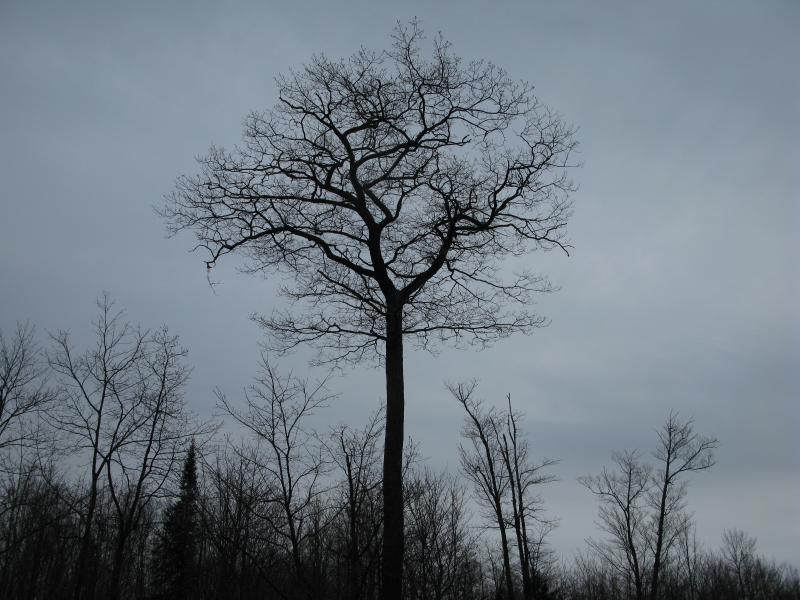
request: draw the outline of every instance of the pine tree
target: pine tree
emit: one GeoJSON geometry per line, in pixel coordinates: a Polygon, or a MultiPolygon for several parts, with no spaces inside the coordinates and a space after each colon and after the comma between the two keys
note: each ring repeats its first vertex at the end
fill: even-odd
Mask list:
{"type": "Polygon", "coordinates": [[[198,492],[195,443],[192,441],[183,466],[178,500],[165,511],[163,527],[158,539],[154,554],[154,563],[156,597],[173,599],[177,600],[195,598],[194,592],[198,552],[197,496],[198,492]]]}

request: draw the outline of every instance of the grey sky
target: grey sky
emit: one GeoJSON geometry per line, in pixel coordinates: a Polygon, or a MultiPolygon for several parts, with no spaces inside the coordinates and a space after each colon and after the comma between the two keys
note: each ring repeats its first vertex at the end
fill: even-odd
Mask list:
{"type": "MultiPolygon", "coordinates": [[[[419,16],[429,34],[440,29],[464,58],[487,58],[535,84],[540,98],[578,126],[584,168],[574,174],[580,187],[571,224],[572,256],[531,254],[526,260],[563,289],[538,301],[551,326],[528,337],[514,337],[485,352],[445,350],[438,355],[408,354],[407,430],[435,466],[455,468],[461,415],[441,384],[478,376],[483,396],[499,403],[511,392],[538,454],[561,459],[558,482],[543,492],[551,512],[562,524],[551,538],[559,552],[569,553],[595,532],[596,504],[574,478],[601,469],[615,449],[653,447],[654,432],[671,408],[695,417],[697,430],[720,437],[717,467],[694,480],[689,495],[703,541],[718,547],[723,529],[737,526],[756,536],[764,554],[795,563],[800,541],[800,348],[798,227],[800,223],[800,70],[800,4],[793,2],[614,3],[508,2],[491,9],[487,2],[101,3],[4,2],[0,11],[0,328],[28,318],[43,332],[67,327],[84,340],[97,294],[107,289],[133,319],[152,326],[165,322],[183,338],[195,367],[188,398],[196,412],[210,414],[215,385],[234,395],[255,373],[260,335],[247,316],[274,305],[273,283],[236,273],[236,260],[225,261],[213,275],[223,283],[211,292],[200,256],[189,254],[192,238],[165,239],[163,224],[153,211],[180,172],[194,172],[193,158],[214,144],[237,143],[246,112],[270,106],[277,97],[272,77],[322,51],[331,56],[347,56],[361,45],[382,48],[395,21],[419,16]]],[[[342,397],[320,418],[361,423],[383,394],[380,372],[357,367],[331,385],[342,397]]],[[[303,353],[279,363],[305,371],[303,353]]]]}

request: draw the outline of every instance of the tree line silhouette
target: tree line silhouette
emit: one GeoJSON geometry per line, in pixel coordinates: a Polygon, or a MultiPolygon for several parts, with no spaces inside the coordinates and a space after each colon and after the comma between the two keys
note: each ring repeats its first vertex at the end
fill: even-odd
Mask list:
{"type": "MultiPolygon", "coordinates": [[[[240,401],[218,392],[218,405],[225,417],[241,426],[242,436],[222,436],[214,423],[199,421],[187,408],[183,395],[189,372],[186,351],[166,328],[149,331],[128,323],[107,297],[102,297],[90,346],[80,352],[65,332],[54,333],[43,351],[28,324],[0,339],[0,445],[2,473],[0,492],[0,597],[26,599],[238,598],[371,600],[384,597],[381,559],[384,518],[381,480],[384,413],[376,410],[360,427],[341,424],[322,432],[310,429],[310,417],[333,401],[324,384],[282,375],[267,361],[240,401]]],[[[599,502],[598,524],[605,537],[588,540],[586,551],[571,559],[556,556],[547,540],[557,521],[546,509],[541,490],[556,478],[556,460],[537,459],[509,395],[500,407],[478,398],[475,383],[451,385],[450,392],[464,412],[458,474],[428,469],[416,448],[407,444],[403,460],[404,566],[402,597],[412,599],[629,599],[800,598],[800,577],[791,567],[770,562],[757,554],[755,539],[735,528],[726,532],[719,551],[701,547],[688,505],[686,475],[711,469],[716,439],[696,434],[693,422],[671,412],[659,431],[652,454],[620,452],[603,472],[580,479],[599,502]]]]}

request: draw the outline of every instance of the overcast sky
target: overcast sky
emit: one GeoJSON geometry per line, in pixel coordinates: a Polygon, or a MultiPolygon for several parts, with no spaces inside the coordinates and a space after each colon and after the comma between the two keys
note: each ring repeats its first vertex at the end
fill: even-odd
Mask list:
{"type": "MultiPolygon", "coordinates": [[[[546,273],[562,290],[539,300],[537,310],[551,319],[549,328],[507,340],[484,352],[445,350],[436,356],[408,351],[406,429],[434,467],[456,469],[461,415],[442,384],[478,376],[483,397],[500,405],[508,392],[522,412],[535,454],[560,459],[557,482],[543,492],[551,514],[562,520],[551,540],[558,551],[568,556],[596,532],[596,503],[575,477],[600,470],[615,449],[653,449],[655,432],[671,409],[695,418],[696,431],[720,438],[717,466],[692,480],[689,497],[701,540],[717,548],[724,528],[738,527],[757,537],[760,551],[773,558],[796,562],[800,545],[800,267],[798,241],[800,226],[800,2],[618,3],[529,1],[501,3],[475,2],[45,2],[1,0],[0,17],[0,326],[6,331],[18,320],[31,320],[41,334],[67,327],[85,343],[97,295],[107,289],[133,320],[152,327],[166,322],[190,350],[194,372],[187,395],[193,410],[211,415],[216,385],[232,396],[256,374],[260,333],[248,316],[275,306],[274,283],[236,272],[237,260],[225,260],[214,274],[220,285],[210,290],[201,254],[190,254],[191,236],[166,239],[164,224],[153,212],[180,173],[195,172],[194,158],[213,144],[236,144],[246,112],[271,106],[278,95],[272,78],[321,51],[332,57],[348,56],[361,45],[384,49],[394,22],[419,16],[427,33],[441,30],[464,59],[485,58],[534,83],[539,98],[577,126],[583,168],[574,175],[580,186],[569,231],[573,254],[529,255],[529,268],[546,273]]],[[[359,366],[330,384],[341,397],[319,417],[321,425],[339,422],[362,423],[383,397],[381,372],[359,366]]],[[[301,353],[277,363],[302,374],[307,355],[301,353]]]]}

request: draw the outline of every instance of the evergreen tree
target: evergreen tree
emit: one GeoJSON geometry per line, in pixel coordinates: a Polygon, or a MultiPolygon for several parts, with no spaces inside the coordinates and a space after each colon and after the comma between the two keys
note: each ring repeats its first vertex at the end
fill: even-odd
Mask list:
{"type": "Polygon", "coordinates": [[[194,592],[198,550],[198,537],[197,502],[198,490],[196,460],[196,448],[193,440],[183,465],[178,500],[166,510],[163,526],[154,552],[156,597],[174,599],[189,599],[195,596],[194,592]]]}

